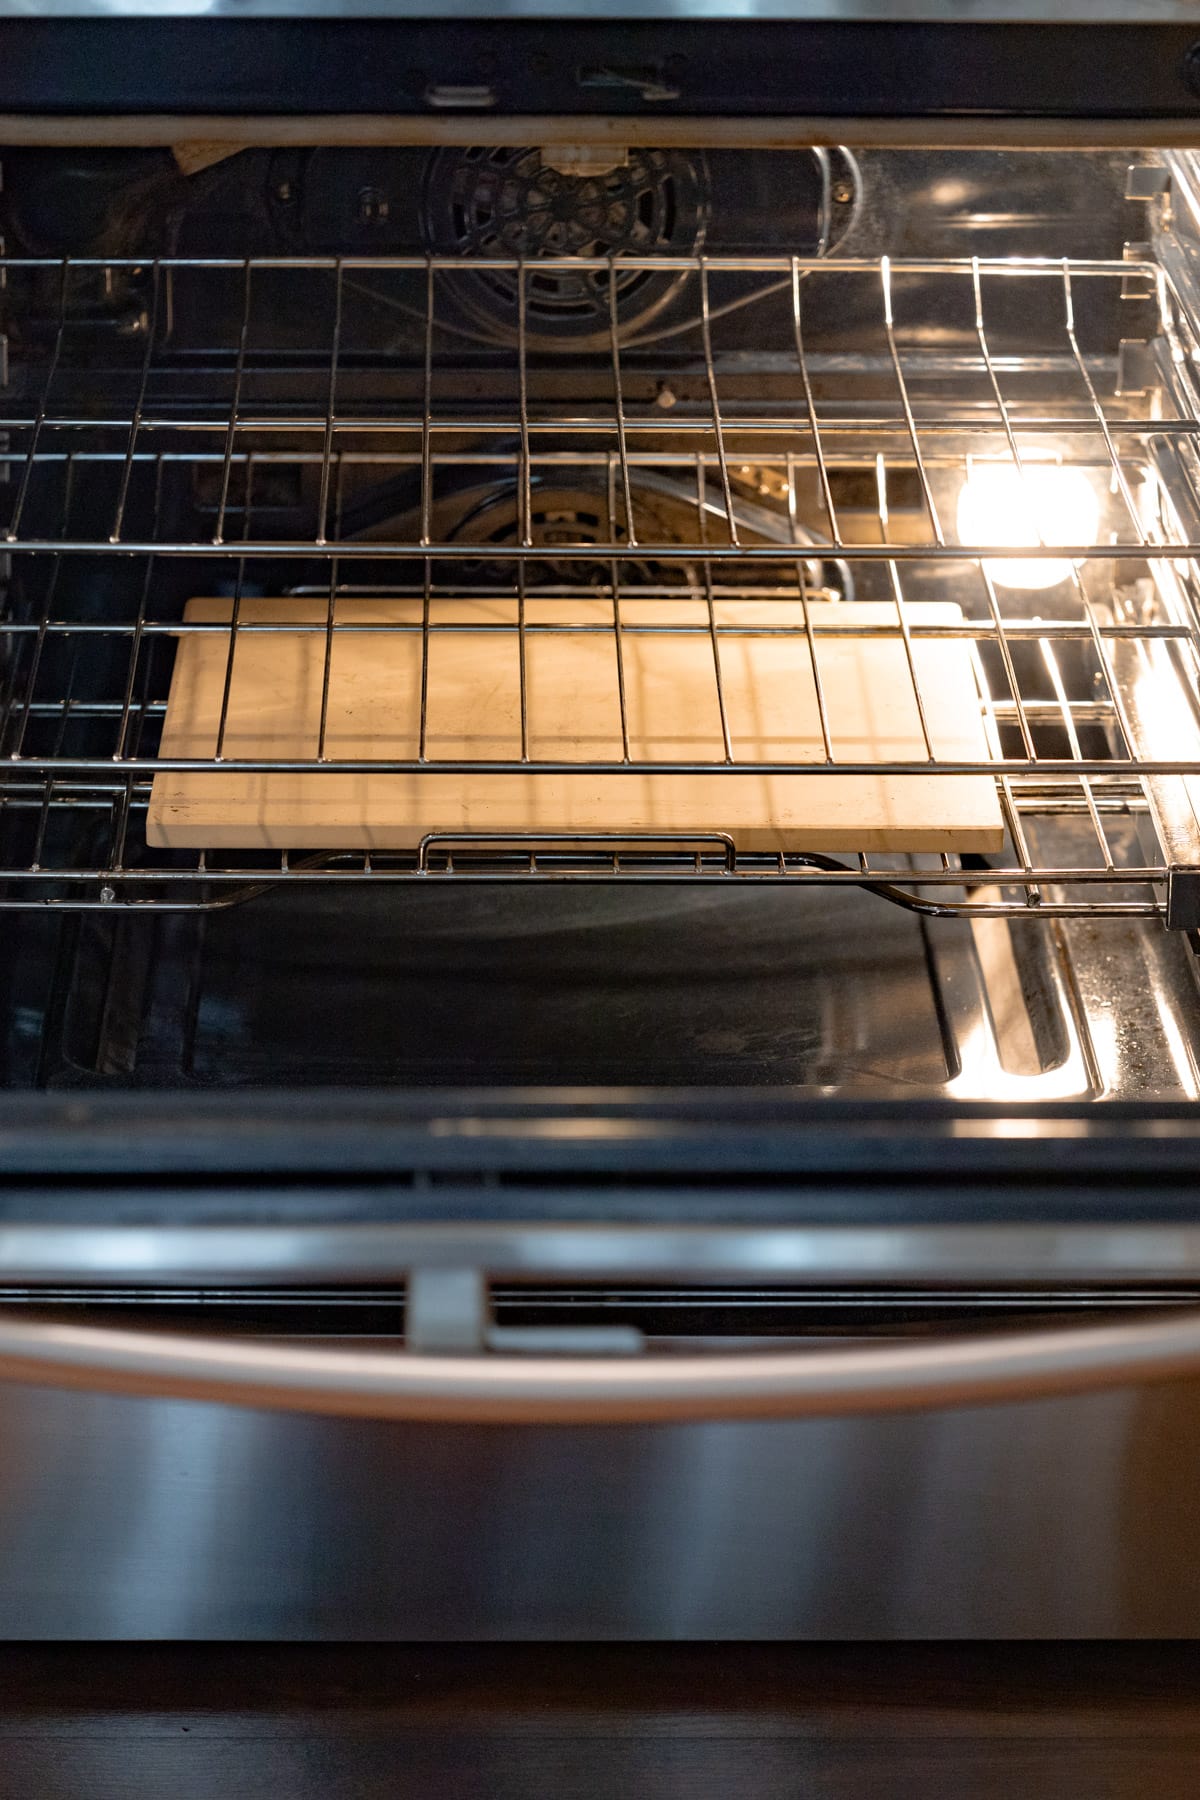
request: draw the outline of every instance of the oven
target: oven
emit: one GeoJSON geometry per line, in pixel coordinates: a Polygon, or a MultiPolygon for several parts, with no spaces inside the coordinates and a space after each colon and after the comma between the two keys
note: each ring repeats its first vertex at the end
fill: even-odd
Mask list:
{"type": "Polygon", "coordinates": [[[0,5],[0,1625],[7,1638],[742,1638],[1191,1636],[1200,1626],[1200,1218],[1200,11],[1186,4],[789,0],[742,5],[337,4],[13,4],[0,5]]]}

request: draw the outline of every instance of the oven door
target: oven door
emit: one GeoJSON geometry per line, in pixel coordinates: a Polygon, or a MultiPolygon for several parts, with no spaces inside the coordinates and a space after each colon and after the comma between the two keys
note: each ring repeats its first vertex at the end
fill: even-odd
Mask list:
{"type": "Polygon", "coordinates": [[[434,1096],[149,1103],[45,1100],[6,1107],[0,1334],[0,1630],[6,1637],[612,1638],[1190,1635],[1200,1629],[1196,1463],[1200,1450],[1200,1230],[1195,1207],[1195,1110],[807,1104],[782,1098],[434,1096]]]}

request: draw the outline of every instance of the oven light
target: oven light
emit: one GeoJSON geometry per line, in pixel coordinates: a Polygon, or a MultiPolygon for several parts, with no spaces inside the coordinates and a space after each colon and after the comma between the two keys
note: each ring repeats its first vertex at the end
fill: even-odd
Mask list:
{"type": "MultiPolygon", "coordinates": [[[[1011,464],[974,464],[960,492],[957,513],[958,538],[962,545],[1028,546],[1089,545],[1095,542],[1101,503],[1093,484],[1082,470],[1055,464],[1026,463],[1023,473],[1011,464]]],[[[1071,561],[1048,558],[991,559],[984,565],[996,586],[1042,590],[1071,577],[1071,561]]]]}

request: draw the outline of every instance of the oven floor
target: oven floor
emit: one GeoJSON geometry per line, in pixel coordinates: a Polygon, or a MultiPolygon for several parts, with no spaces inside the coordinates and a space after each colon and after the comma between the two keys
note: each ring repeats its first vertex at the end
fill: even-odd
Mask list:
{"type": "Polygon", "coordinates": [[[750,891],[562,887],[538,891],[479,886],[464,892],[397,890],[347,897],[331,891],[267,896],[235,910],[204,915],[20,921],[9,963],[9,1086],[116,1085],[667,1085],[777,1084],[937,1088],[948,1076],[944,1029],[920,919],[862,892],[805,895],[766,886],[750,891]]]}
{"type": "Polygon", "coordinates": [[[235,909],[204,914],[10,914],[0,945],[0,1088],[197,1089],[339,1087],[795,1088],[809,1093],[969,1099],[1197,1098],[1200,1094],[1200,1003],[1195,956],[1184,935],[1138,919],[924,919],[869,893],[760,886],[465,885],[342,892],[328,888],[269,893],[235,909]]]}
{"type": "Polygon", "coordinates": [[[0,1651],[0,1800],[50,1794],[143,1800],[169,1793],[200,1800],[286,1795],[292,1800],[395,1800],[444,1794],[467,1800],[554,1794],[557,1800],[668,1800],[686,1792],[694,1800],[773,1800],[812,1795],[827,1800],[1011,1800],[1189,1800],[1200,1785],[1200,1653],[1195,1645],[788,1647],[424,1648],[105,1646],[0,1651]]]}

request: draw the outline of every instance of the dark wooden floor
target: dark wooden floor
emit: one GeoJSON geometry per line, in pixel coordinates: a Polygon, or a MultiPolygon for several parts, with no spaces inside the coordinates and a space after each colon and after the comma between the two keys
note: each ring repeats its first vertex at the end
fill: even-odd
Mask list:
{"type": "Polygon", "coordinates": [[[1162,1800],[1200,1797],[1200,1646],[1076,1646],[799,1648],[727,1647],[501,1648],[68,1646],[0,1649],[0,1795],[5,1800],[160,1800],[367,1800],[435,1796],[449,1800],[576,1800],[785,1800],[1162,1800]]]}

